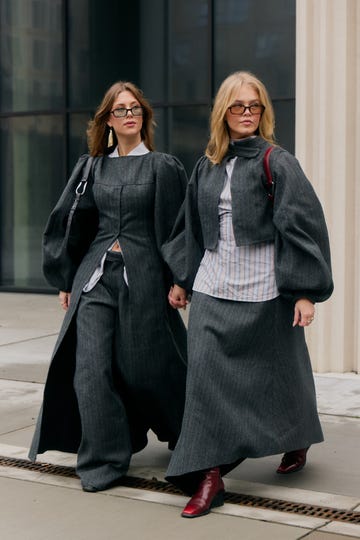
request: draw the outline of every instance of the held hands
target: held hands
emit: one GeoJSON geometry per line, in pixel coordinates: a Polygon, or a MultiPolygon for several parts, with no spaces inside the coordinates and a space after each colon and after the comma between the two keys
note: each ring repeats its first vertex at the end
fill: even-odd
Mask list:
{"type": "Polygon", "coordinates": [[[186,290],[182,288],[175,284],[170,288],[170,290],[168,296],[168,300],[171,306],[175,309],[183,308],[185,310],[188,303],[186,290]]]}
{"type": "Polygon", "coordinates": [[[69,292],[60,291],[59,294],[59,299],[61,307],[62,307],[66,312],[70,304],[70,301],[71,293],[69,292]]]}
{"type": "Polygon", "coordinates": [[[299,299],[295,305],[294,311],[293,328],[297,325],[302,327],[309,326],[314,319],[315,309],[314,304],[310,300],[306,299],[299,299]]]}

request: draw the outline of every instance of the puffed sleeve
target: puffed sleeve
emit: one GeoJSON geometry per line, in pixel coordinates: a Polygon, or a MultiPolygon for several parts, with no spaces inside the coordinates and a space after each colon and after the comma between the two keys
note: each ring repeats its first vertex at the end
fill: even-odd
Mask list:
{"type": "Polygon", "coordinates": [[[182,164],[176,157],[166,154],[159,153],[158,162],[156,172],[156,184],[154,214],[155,234],[157,246],[168,269],[169,276],[169,280],[173,283],[173,265],[168,263],[172,261],[171,249],[166,247],[178,215],[184,200],[187,182],[188,180],[185,170],[182,164]]]}
{"type": "Polygon", "coordinates": [[[289,153],[282,149],[273,153],[270,163],[275,182],[275,192],[273,214],[273,221],[276,228],[275,239],[275,269],[277,286],[281,294],[290,300],[295,301],[300,298],[307,298],[313,302],[321,302],[327,300],[333,292],[333,286],[329,240],[324,214],[320,202],[312,186],[306,177],[297,159],[289,153]]]}
{"type": "Polygon", "coordinates": [[[169,266],[174,277],[174,282],[185,289],[190,292],[204,251],[200,222],[197,204],[197,191],[199,171],[205,158],[200,158],[194,169],[189,182],[187,186],[185,198],[170,236],[163,248],[163,255],[169,266]]]}
{"type": "Polygon", "coordinates": [[[168,239],[172,230],[180,208],[184,199],[187,182],[187,176],[184,168],[180,161],[173,156],[166,154],[159,154],[159,161],[156,172],[156,184],[154,214],[155,232],[157,244],[160,251],[162,251],[162,247],[168,239]]]}

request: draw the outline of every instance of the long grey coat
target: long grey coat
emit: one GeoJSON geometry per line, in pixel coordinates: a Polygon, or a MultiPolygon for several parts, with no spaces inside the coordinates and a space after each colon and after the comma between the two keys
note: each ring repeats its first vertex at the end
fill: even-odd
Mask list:
{"type": "MultiPolygon", "coordinates": [[[[81,427],[73,381],[75,362],[77,307],[84,287],[106,251],[118,237],[121,245],[128,279],[129,301],[128,306],[120,306],[120,323],[118,331],[121,345],[122,369],[134,390],[125,404],[128,412],[134,452],[146,445],[146,433],[151,427],[160,439],[175,445],[174,433],[179,433],[184,403],[186,366],[186,332],[179,313],[168,306],[167,296],[173,278],[161,255],[162,246],[169,236],[184,196],[187,179],[182,165],[170,155],[151,152],[145,155],[114,158],[103,157],[96,160],[93,170],[93,185],[88,186],[85,213],[88,217],[87,229],[97,228],[96,235],[75,274],[73,283],[65,279],[51,259],[51,248],[47,247],[44,265],[48,281],[61,290],[71,290],[71,302],[63,323],[54,351],[45,387],[43,404],[29,455],[34,460],[37,454],[52,449],[71,452],[77,452],[81,435],[81,427]],[[171,434],[154,409],[153,394],[173,423],[171,434]]],[[[54,237],[62,237],[64,223],[87,156],[82,156],[76,166],[65,190],[50,218],[46,232],[52,230],[54,237]]],[[[55,240],[54,252],[58,247],[55,240]]]]}

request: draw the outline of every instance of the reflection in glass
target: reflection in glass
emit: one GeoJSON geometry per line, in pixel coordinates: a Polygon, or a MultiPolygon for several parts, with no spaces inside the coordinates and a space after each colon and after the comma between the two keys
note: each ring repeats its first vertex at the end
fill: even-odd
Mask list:
{"type": "Polygon", "coordinates": [[[154,141],[155,139],[155,149],[160,152],[168,152],[168,147],[167,143],[168,137],[168,116],[166,108],[154,108],[154,119],[156,123],[155,130],[154,135],[155,133],[154,141]]]}
{"type": "Polygon", "coordinates": [[[68,85],[69,93],[69,104],[71,108],[95,109],[98,105],[108,87],[118,80],[129,80],[139,85],[139,22],[140,18],[138,1],[122,2],[115,0],[109,0],[105,2],[89,2],[89,0],[78,0],[73,2],[67,2],[68,8],[68,29],[69,69],[70,84],[68,85]]]}
{"type": "Polygon", "coordinates": [[[292,153],[294,153],[295,147],[295,132],[294,128],[295,122],[295,99],[290,100],[278,100],[273,102],[276,124],[275,134],[277,143],[292,153]]]}
{"type": "Polygon", "coordinates": [[[169,31],[170,39],[169,86],[170,90],[169,101],[203,101],[208,99],[211,91],[208,73],[209,63],[208,38],[208,0],[202,0],[184,0],[180,2],[174,0],[170,2],[170,27],[169,31]]]}
{"type": "Polygon", "coordinates": [[[90,115],[84,114],[71,114],[69,121],[69,138],[68,145],[69,167],[68,176],[80,156],[85,153],[88,153],[88,149],[86,133],[88,122],[90,119],[90,115]]]}
{"type": "Polygon", "coordinates": [[[189,175],[190,174],[198,158],[203,155],[208,141],[209,131],[209,121],[210,109],[207,107],[176,107],[171,110],[171,136],[172,143],[170,151],[180,159],[184,165],[189,175]]]}
{"type": "Polygon", "coordinates": [[[1,157],[0,174],[2,179],[0,197],[0,215],[1,255],[0,280],[3,286],[26,287],[46,287],[41,268],[41,248],[42,234],[50,211],[55,204],[63,188],[65,175],[63,169],[63,146],[62,142],[64,135],[61,117],[55,116],[39,116],[35,117],[19,117],[1,122],[0,136],[2,153],[1,157]]]}
{"type": "Polygon", "coordinates": [[[273,99],[294,97],[295,93],[295,26],[296,0],[232,0],[215,0],[215,26],[216,30],[215,49],[215,78],[216,88],[232,71],[245,70],[251,71],[265,83],[273,99]]]}
{"type": "Polygon", "coordinates": [[[47,288],[41,274],[41,238],[46,220],[79,156],[87,151],[86,130],[88,122],[110,84],[120,79],[129,80],[140,86],[155,108],[156,129],[155,140],[157,150],[175,154],[183,161],[189,174],[206,147],[209,129],[208,125],[213,92],[230,72],[241,69],[251,70],[262,79],[269,89],[276,113],[276,132],[278,143],[294,152],[295,96],[295,0],[155,0],[109,1],[105,4],[87,0],[0,0],[0,111],[1,115],[0,212],[0,287],[47,288]]]}
{"type": "Polygon", "coordinates": [[[168,0],[140,0],[140,16],[139,21],[140,27],[140,31],[139,35],[141,52],[139,60],[140,66],[140,78],[139,83],[146,97],[153,102],[160,102],[166,100],[166,83],[165,78],[168,47],[166,41],[166,26],[167,22],[165,4],[168,0]]]}
{"type": "Polygon", "coordinates": [[[0,100],[1,111],[18,111],[41,110],[60,107],[63,103],[62,52],[62,35],[61,0],[34,0],[25,2],[16,0],[1,0],[0,5],[0,69],[1,73],[0,100]]]}

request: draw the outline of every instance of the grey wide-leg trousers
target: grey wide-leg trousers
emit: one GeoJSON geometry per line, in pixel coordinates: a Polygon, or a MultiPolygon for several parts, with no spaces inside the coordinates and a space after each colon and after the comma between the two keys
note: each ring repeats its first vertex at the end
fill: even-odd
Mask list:
{"type": "Polygon", "coordinates": [[[115,385],[113,373],[116,368],[114,364],[119,354],[114,350],[119,326],[119,303],[126,300],[128,292],[123,276],[124,266],[121,253],[109,252],[106,258],[103,276],[91,291],[82,294],[77,315],[77,334],[76,367],[74,381],[74,386],[78,402],[82,429],[82,439],[78,450],[77,471],[83,485],[90,485],[98,489],[105,489],[127,472],[131,456],[131,443],[126,412],[118,390],[115,385]]]}

